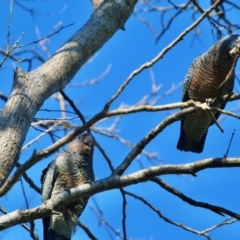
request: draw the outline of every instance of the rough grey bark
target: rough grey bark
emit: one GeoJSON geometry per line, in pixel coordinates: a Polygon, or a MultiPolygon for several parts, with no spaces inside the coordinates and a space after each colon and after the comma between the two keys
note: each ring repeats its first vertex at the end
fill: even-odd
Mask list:
{"type": "Polygon", "coordinates": [[[111,38],[114,33],[122,27],[133,11],[134,6],[138,0],[131,0],[125,1],[121,0],[106,0],[93,14],[87,23],[72,36],[55,54],[55,55],[41,66],[32,72],[25,73],[19,68],[16,69],[12,91],[4,108],[0,124],[0,150],[1,156],[0,163],[1,167],[0,172],[0,186],[2,186],[9,175],[15,164],[18,160],[20,151],[30,125],[34,116],[46,99],[56,92],[64,88],[71,80],[84,63],[111,38]]]}

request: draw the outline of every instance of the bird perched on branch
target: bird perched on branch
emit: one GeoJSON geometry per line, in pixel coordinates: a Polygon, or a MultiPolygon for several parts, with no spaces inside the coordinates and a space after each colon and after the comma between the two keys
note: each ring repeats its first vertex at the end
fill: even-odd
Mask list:
{"type": "MultiPolygon", "coordinates": [[[[233,90],[235,74],[234,71],[240,52],[240,35],[232,34],[222,38],[205,53],[197,57],[189,68],[184,81],[183,88],[182,101],[194,100],[202,103],[209,99],[218,98],[226,94],[230,94],[233,90]]],[[[220,113],[214,112],[212,114],[208,112],[199,110],[199,111],[193,113],[185,116],[181,122],[180,137],[177,146],[179,150],[202,153],[208,129],[214,122],[219,117],[220,113]]],[[[224,109],[226,103],[219,104],[216,107],[224,109]]]]}
{"type": "MultiPolygon", "coordinates": [[[[51,198],[53,198],[60,193],[67,189],[86,183],[91,183],[94,181],[93,162],[94,138],[90,133],[84,133],[76,138],[75,140],[70,143],[68,148],[62,152],[50,163],[46,169],[44,169],[41,177],[42,187],[42,201],[44,202],[51,198]]],[[[78,217],[80,216],[84,209],[88,200],[88,197],[84,197],[66,205],[50,216],[43,219],[44,236],[44,240],[70,240],[72,235],[75,231],[78,217]]]]}

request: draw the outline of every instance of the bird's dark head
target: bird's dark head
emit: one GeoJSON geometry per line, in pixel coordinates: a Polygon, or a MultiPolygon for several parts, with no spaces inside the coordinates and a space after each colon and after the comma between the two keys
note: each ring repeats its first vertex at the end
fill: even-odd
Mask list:
{"type": "Polygon", "coordinates": [[[69,144],[69,148],[73,151],[75,152],[79,152],[81,154],[91,154],[89,153],[93,152],[94,144],[94,139],[92,135],[93,134],[87,133],[82,133],[84,134],[80,135],[74,140],[69,144]]]}
{"type": "Polygon", "coordinates": [[[221,51],[223,51],[231,55],[230,52],[232,50],[235,48],[240,48],[240,35],[236,34],[229,34],[231,35],[227,35],[219,40],[216,45],[219,49],[221,51]]]}

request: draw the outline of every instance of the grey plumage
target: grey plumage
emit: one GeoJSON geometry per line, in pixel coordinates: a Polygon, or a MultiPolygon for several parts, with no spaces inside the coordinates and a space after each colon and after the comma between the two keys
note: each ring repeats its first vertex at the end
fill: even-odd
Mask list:
{"type": "MultiPolygon", "coordinates": [[[[210,98],[217,98],[215,97],[231,93],[233,89],[235,76],[234,71],[227,82],[223,86],[220,92],[219,87],[224,80],[236,62],[235,60],[239,57],[239,55],[231,56],[229,52],[235,47],[240,45],[240,35],[232,34],[222,38],[205,53],[196,58],[188,70],[184,81],[183,88],[182,100],[187,102],[190,98],[195,101],[204,102],[210,98]]],[[[181,127],[179,140],[177,146],[178,150],[189,151],[200,153],[203,151],[205,140],[209,126],[213,125],[213,120],[210,114],[206,112],[200,111],[186,116],[181,122],[181,127]]],[[[216,106],[224,110],[225,103],[218,106],[216,106]]],[[[220,113],[215,113],[215,118],[218,119],[220,113]]]]}
{"type": "MultiPolygon", "coordinates": [[[[70,144],[68,148],[59,154],[55,160],[51,162],[47,168],[43,170],[41,179],[42,185],[42,201],[44,202],[49,199],[54,197],[65,190],[63,189],[75,187],[81,184],[90,183],[94,181],[93,162],[93,157],[94,141],[93,137],[90,133],[86,133],[79,136],[72,142],[70,144]]],[[[44,235],[44,240],[70,240],[72,235],[75,231],[77,220],[83,211],[88,200],[88,198],[84,197],[68,204],[58,211],[60,212],[43,219],[44,235]]]]}

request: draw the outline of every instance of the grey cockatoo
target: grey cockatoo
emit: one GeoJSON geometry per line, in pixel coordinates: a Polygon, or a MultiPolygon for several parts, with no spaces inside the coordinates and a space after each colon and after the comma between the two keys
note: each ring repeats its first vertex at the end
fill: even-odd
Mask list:
{"type": "MultiPolygon", "coordinates": [[[[232,92],[234,83],[235,74],[233,70],[232,74],[220,89],[218,88],[224,81],[233,66],[234,69],[239,55],[240,39],[240,35],[232,34],[222,38],[205,53],[197,57],[189,68],[184,81],[183,88],[182,101],[187,101],[191,99],[195,101],[204,102],[208,99],[212,99],[232,92]],[[232,49],[238,49],[234,54],[229,54],[232,49]]],[[[199,111],[186,116],[181,122],[180,137],[177,146],[178,150],[189,151],[200,153],[203,151],[205,140],[209,128],[213,123],[213,119],[211,115],[204,111],[199,111]]],[[[223,110],[226,104],[224,103],[217,106],[223,110]]],[[[219,117],[220,113],[214,113],[216,120],[219,117]]]]}
{"type": "MultiPolygon", "coordinates": [[[[42,187],[42,201],[44,202],[49,199],[52,198],[65,190],[69,188],[75,187],[81,184],[90,183],[94,181],[93,162],[94,138],[90,133],[84,133],[76,138],[75,140],[70,143],[68,148],[62,152],[50,163],[46,169],[44,169],[41,177],[42,187]]],[[[77,220],[85,208],[88,198],[85,197],[72,202],[58,210],[59,212],[43,219],[44,236],[44,240],[70,240],[72,235],[75,231],[77,220]]]]}

